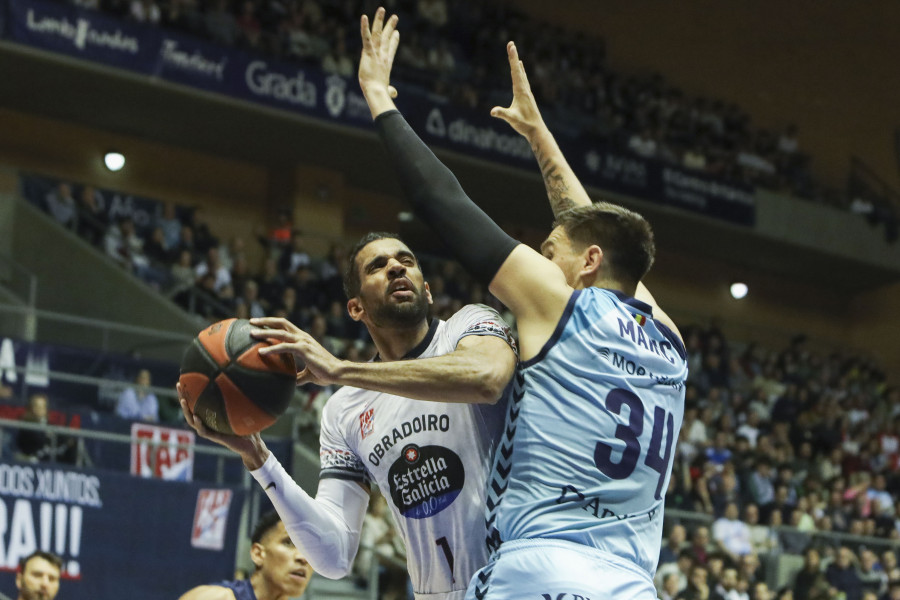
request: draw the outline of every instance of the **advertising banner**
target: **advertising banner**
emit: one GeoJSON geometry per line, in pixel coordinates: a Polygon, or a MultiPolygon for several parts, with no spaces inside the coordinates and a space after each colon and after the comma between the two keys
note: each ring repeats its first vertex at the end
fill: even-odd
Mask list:
{"type": "Polygon", "coordinates": [[[192,481],[194,458],[193,445],[195,441],[194,431],[163,427],[151,424],[135,422],[131,428],[132,443],[131,450],[131,475],[147,478],[154,478],[177,481],[192,481]],[[182,447],[183,444],[190,444],[190,447],[182,447]]]}
{"type": "Polygon", "coordinates": [[[143,73],[150,73],[157,59],[159,44],[159,33],[156,28],[125,22],[97,11],[83,10],[72,5],[38,0],[8,0],[9,18],[6,35],[14,41],[83,59],[143,73]]]}
{"type": "MultiPolygon", "coordinates": [[[[355,79],[326,74],[322,70],[221,46],[176,33],[107,17],[97,12],[38,0],[8,0],[10,9],[6,36],[20,43],[142,73],[176,83],[340,125],[371,129],[371,115],[355,79]]],[[[754,191],[751,187],[718,179],[674,165],[608,149],[604,140],[560,135],[558,144],[587,185],[747,226],[755,225],[754,191]]],[[[398,101],[408,121],[427,143],[486,160],[535,171],[534,158],[527,142],[507,126],[490,116],[450,105],[420,91],[403,88],[398,101]]]]}
{"type": "Polygon", "coordinates": [[[64,568],[59,597],[74,600],[127,597],[134,600],[177,598],[186,590],[199,584],[232,578],[239,519],[246,492],[236,488],[138,478],[117,473],[2,461],[0,465],[0,592],[16,597],[15,570],[20,559],[37,549],[54,552],[63,558],[64,568]],[[127,582],[127,591],[122,589],[123,582],[127,582]]]}

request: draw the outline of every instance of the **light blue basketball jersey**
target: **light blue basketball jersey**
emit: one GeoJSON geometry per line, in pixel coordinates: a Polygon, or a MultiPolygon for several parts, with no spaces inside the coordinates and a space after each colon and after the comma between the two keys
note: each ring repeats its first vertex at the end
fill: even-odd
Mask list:
{"type": "Polygon", "coordinates": [[[487,504],[488,546],[494,552],[502,542],[525,539],[557,539],[586,545],[631,561],[651,575],[655,572],[661,544],[664,496],[670,475],[675,443],[682,423],[687,367],[683,343],[665,325],[653,319],[651,306],[614,291],[594,287],[574,292],[552,337],[537,356],[521,364],[516,376],[514,395],[508,410],[504,435],[495,457],[487,504]]]}

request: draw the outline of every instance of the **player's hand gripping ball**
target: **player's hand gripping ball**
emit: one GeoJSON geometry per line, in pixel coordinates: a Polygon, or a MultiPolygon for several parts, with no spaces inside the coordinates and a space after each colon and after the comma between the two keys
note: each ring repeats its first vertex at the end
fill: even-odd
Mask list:
{"type": "Polygon", "coordinates": [[[191,343],[185,353],[181,365],[180,383],[190,409],[211,429],[221,433],[243,435],[259,432],[273,424],[286,410],[295,392],[297,368],[291,354],[259,356],[258,349],[270,343],[252,337],[249,332],[254,328],[246,319],[227,319],[214,324],[202,331],[191,343]]]}

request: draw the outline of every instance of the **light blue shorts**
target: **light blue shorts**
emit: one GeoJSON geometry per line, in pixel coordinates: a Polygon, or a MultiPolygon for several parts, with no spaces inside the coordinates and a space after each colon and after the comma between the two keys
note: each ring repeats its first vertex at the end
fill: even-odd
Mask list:
{"type": "Polygon", "coordinates": [[[469,584],[464,600],[614,600],[657,600],[657,593],[650,575],[636,565],[622,558],[579,544],[559,540],[533,539],[505,542],[487,565],[475,574],[469,584]]]}

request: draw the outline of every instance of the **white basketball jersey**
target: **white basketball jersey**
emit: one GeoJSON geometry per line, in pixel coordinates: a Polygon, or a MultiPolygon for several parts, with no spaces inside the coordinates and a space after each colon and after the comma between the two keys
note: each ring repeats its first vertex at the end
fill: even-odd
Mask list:
{"type": "MultiPolygon", "coordinates": [[[[487,563],[488,555],[484,542],[486,531],[484,517],[487,481],[493,451],[503,426],[507,394],[495,405],[428,402],[344,386],[328,400],[323,413],[320,438],[321,478],[332,477],[377,484],[386,499],[407,548],[408,569],[416,596],[461,597],[474,573],[487,563]]],[[[494,310],[482,305],[467,305],[447,321],[434,320],[425,339],[404,358],[411,359],[439,356],[453,352],[461,338],[471,335],[490,335],[504,338],[515,350],[515,344],[508,327],[494,310]]]]}

